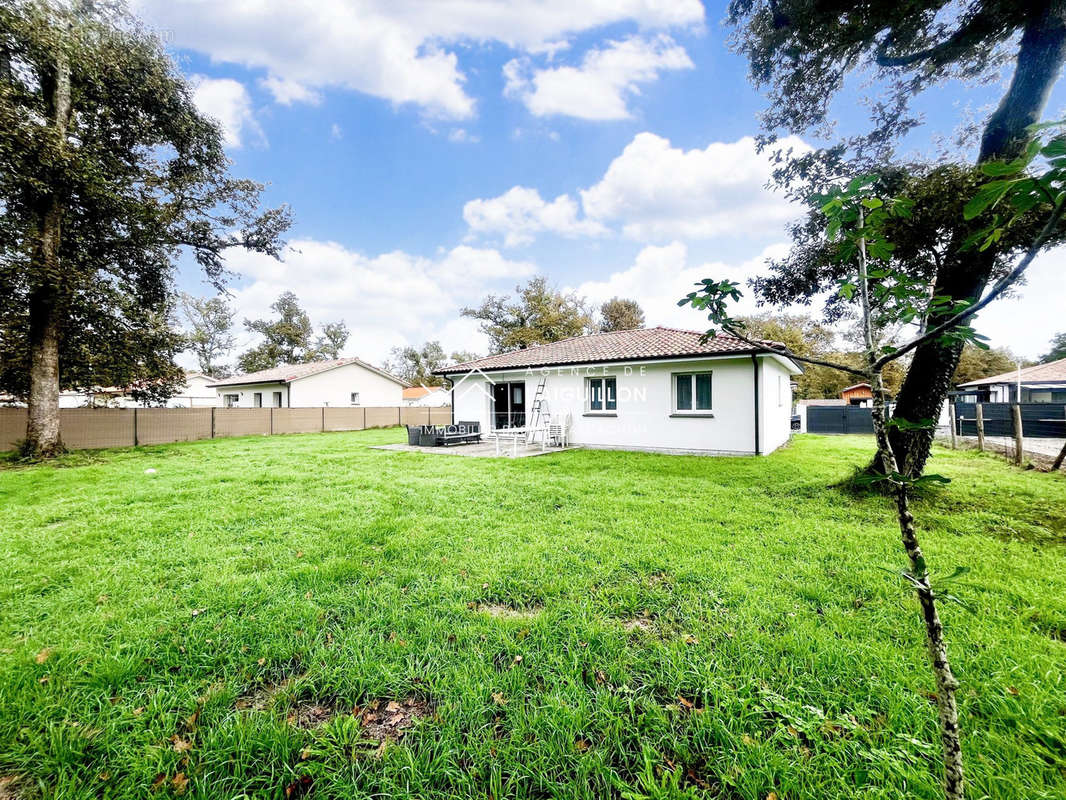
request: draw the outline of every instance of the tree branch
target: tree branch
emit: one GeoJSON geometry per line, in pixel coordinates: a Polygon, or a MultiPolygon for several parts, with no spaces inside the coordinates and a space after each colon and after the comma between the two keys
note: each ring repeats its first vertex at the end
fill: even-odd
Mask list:
{"type": "Polygon", "coordinates": [[[880,368],[919,346],[924,342],[937,337],[971,317],[1009,289],[1021,276],[1030,265],[1051,235],[1066,211],[1066,202],[1056,207],[1042,230],[1019,263],[1012,271],[999,280],[990,292],[978,302],[958,313],[902,346],[878,359],[873,364],[873,368],[880,368]]]}
{"type": "Polygon", "coordinates": [[[971,40],[982,41],[995,27],[995,21],[986,6],[968,20],[947,39],[936,45],[914,53],[895,56],[889,55],[887,51],[891,44],[892,38],[891,34],[878,44],[874,57],[877,64],[882,67],[903,67],[910,66],[918,62],[933,59],[955,48],[969,44],[971,40]]]}
{"type": "Polygon", "coordinates": [[[791,359],[850,373],[862,377],[867,377],[867,373],[860,369],[820,359],[798,355],[793,353],[786,348],[778,348],[765,341],[751,339],[740,333],[730,326],[723,324],[722,328],[731,336],[754,346],[785,357],[791,359]]]}

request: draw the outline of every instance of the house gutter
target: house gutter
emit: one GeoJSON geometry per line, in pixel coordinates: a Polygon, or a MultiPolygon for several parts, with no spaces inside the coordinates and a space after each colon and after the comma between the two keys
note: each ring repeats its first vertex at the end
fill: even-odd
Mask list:
{"type": "Polygon", "coordinates": [[[761,454],[760,430],[760,394],[759,363],[757,355],[753,353],[751,356],[753,368],[753,385],[754,389],[753,393],[754,403],[754,435],[755,455],[761,454]]]}

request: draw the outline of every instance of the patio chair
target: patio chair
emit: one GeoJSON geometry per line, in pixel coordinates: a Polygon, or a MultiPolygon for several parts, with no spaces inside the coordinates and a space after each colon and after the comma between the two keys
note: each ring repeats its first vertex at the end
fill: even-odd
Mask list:
{"type": "Polygon", "coordinates": [[[566,447],[569,439],[569,430],[571,422],[571,415],[567,413],[562,423],[553,423],[548,426],[548,441],[554,446],[566,447]]]}
{"type": "Polygon", "coordinates": [[[422,429],[422,425],[413,426],[407,424],[408,442],[409,445],[420,445],[420,436],[422,429]]]}

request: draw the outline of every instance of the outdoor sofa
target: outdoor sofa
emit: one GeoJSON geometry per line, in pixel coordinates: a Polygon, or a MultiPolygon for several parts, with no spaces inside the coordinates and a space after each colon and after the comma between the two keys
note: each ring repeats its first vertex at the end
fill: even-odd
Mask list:
{"type": "Polygon", "coordinates": [[[481,439],[480,421],[461,421],[456,424],[445,426],[408,426],[409,444],[432,447],[479,443],[481,439]]]}

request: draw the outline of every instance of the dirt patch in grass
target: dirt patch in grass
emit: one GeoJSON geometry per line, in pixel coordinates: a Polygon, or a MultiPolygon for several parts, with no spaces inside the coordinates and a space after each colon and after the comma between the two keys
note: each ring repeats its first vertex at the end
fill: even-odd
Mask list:
{"type": "Polygon", "coordinates": [[[366,737],[381,742],[391,739],[398,739],[420,719],[431,716],[434,710],[432,703],[425,699],[411,696],[397,700],[377,699],[362,707],[354,709],[353,714],[362,724],[363,732],[366,737]]]}
{"type": "Polygon", "coordinates": [[[21,776],[17,775],[7,775],[5,776],[0,776],[0,800],[24,800],[29,796],[25,793],[26,785],[21,776]]]}
{"type": "Polygon", "coordinates": [[[333,702],[313,700],[295,702],[287,717],[288,724],[301,729],[311,729],[321,726],[336,716],[346,713],[346,709],[333,702]]]}
{"type": "Polygon", "coordinates": [[[484,613],[496,618],[530,620],[539,615],[543,610],[543,606],[519,607],[494,603],[475,603],[469,607],[480,613],[484,613]]]}
{"type": "Polygon", "coordinates": [[[291,676],[277,683],[270,683],[264,684],[238,697],[234,705],[237,710],[261,711],[273,706],[277,696],[289,688],[296,678],[291,676]]]}
{"type": "Polygon", "coordinates": [[[648,616],[637,617],[621,620],[622,627],[628,632],[640,631],[645,632],[652,632],[654,629],[654,621],[648,616]]]}

